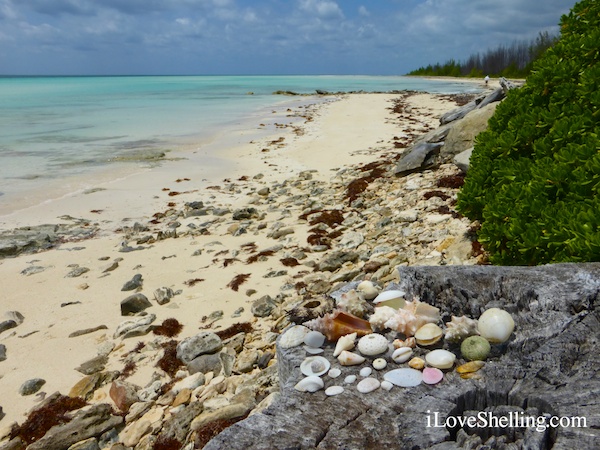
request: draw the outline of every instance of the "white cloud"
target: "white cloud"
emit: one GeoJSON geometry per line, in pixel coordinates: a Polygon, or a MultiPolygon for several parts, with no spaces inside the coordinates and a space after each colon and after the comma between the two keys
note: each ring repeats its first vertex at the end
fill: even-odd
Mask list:
{"type": "Polygon", "coordinates": [[[337,3],[333,1],[327,0],[300,0],[300,9],[308,13],[316,16],[323,19],[330,19],[343,18],[343,13],[341,9],[337,3]]]}
{"type": "Polygon", "coordinates": [[[367,8],[363,5],[362,5],[358,8],[358,12],[360,16],[366,17],[370,16],[370,13],[367,8]]]}

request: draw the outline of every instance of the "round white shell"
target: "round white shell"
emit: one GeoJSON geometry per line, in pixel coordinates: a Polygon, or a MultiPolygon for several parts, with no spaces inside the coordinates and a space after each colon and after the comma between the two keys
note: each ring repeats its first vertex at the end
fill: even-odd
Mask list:
{"type": "Polygon", "coordinates": [[[380,383],[377,379],[373,378],[366,378],[362,380],[357,384],[357,390],[361,393],[368,393],[373,391],[379,388],[380,387],[380,383]]]}
{"type": "Polygon", "coordinates": [[[345,377],[344,382],[347,384],[351,384],[355,382],[357,378],[357,376],[355,375],[349,375],[345,377]]]}
{"type": "Polygon", "coordinates": [[[333,368],[329,370],[328,375],[331,378],[336,378],[340,376],[341,374],[341,370],[337,368],[333,368]]]}
{"type": "Polygon", "coordinates": [[[365,377],[367,377],[371,375],[372,371],[373,370],[369,367],[363,367],[359,372],[360,376],[365,377]]]}
{"type": "Polygon", "coordinates": [[[305,359],[301,364],[300,368],[302,373],[306,376],[320,376],[326,373],[330,369],[330,365],[329,361],[325,358],[321,356],[310,356],[305,359]]]}
{"type": "Polygon", "coordinates": [[[362,293],[365,299],[370,300],[374,299],[378,295],[379,291],[372,281],[365,280],[357,285],[356,290],[362,293]]]}
{"type": "Polygon", "coordinates": [[[389,391],[393,388],[393,384],[390,382],[386,380],[385,380],[381,382],[380,387],[385,390],[388,391],[389,391]]]}
{"type": "Polygon", "coordinates": [[[328,396],[333,396],[341,394],[344,390],[345,389],[341,386],[330,386],[325,390],[325,394],[328,396]]]}
{"type": "Polygon", "coordinates": [[[499,308],[490,308],[481,315],[478,321],[478,328],[480,335],[492,343],[502,343],[508,340],[514,329],[514,321],[509,313],[499,308]]]}
{"type": "Polygon", "coordinates": [[[321,347],[324,344],[326,336],[318,331],[309,331],[305,336],[303,341],[306,345],[310,347],[317,348],[321,347]]]}
{"type": "Polygon", "coordinates": [[[309,354],[315,355],[319,354],[324,353],[324,349],[320,348],[316,348],[306,345],[302,348],[309,354]]]}
{"type": "Polygon", "coordinates": [[[285,332],[281,337],[279,341],[280,347],[285,349],[295,347],[300,345],[304,342],[304,338],[306,334],[311,330],[303,325],[294,325],[285,332]]]}
{"type": "Polygon", "coordinates": [[[383,370],[387,365],[387,361],[383,358],[378,358],[374,360],[372,364],[373,368],[377,370],[383,370]]]}
{"type": "Polygon", "coordinates": [[[440,340],[443,334],[443,330],[436,324],[432,323],[427,323],[418,329],[415,334],[414,337],[419,345],[431,345],[435,343],[440,340]]]}
{"type": "Polygon", "coordinates": [[[401,297],[403,297],[407,294],[403,291],[399,290],[388,290],[380,293],[372,302],[376,304],[385,301],[387,301],[401,297]]]}
{"type": "Polygon", "coordinates": [[[376,333],[372,333],[364,336],[359,339],[357,347],[360,353],[364,355],[371,356],[381,354],[386,352],[389,347],[389,343],[386,337],[380,334],[376,333]]]}
{"type": "Polygon", "coordinates": [[[323,381],[320,377],[316,376],[309,376],[304,378],[297,383],[294,387],[297,391],[304,392],[315,392],[321,389],[325,386],[323,381]]]}
{"type": "Polygon", "coordinates": [[[402,368],[400,369],[395,369],[384,374],[384,380],[388,381],[393,384],[397,386],[404,387],[413,387],[421,384],[422,380],[422,372],[411,368],[402,368]]]}
{"type": "Polygon", "coordinates": [[[454,364],[456,357],[453,353],[446,350],[440,349],[430,351],[425,357],[426,362],[431,366],[440,369],[447,369],[451,368],[454,364]]]}
{"type": "Polygon", "coordinates": [[[409,347],[400,347],[394,351],[392,355],[392,359],[397,363],[402,363],[406,362],[411,358],[413,354],[413,350],[409,347]]]}

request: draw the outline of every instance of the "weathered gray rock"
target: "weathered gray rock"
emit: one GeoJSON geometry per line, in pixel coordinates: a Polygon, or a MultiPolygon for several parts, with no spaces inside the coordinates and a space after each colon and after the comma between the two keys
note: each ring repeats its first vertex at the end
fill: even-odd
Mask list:
{"type": "Polygon", "coordinates": [[[121,291],[130,291],[135,290],[143,286],[143,279],[141,274],[135,274],[132,279],[126,282],[122,288],[121,291]]]}
{"type": "Polygon", "coordinates": [[[232,372],[235,361],[235,356],[223,351],[217,353],[201,355],[195,358],[189,363],[186,365],[190,374],[201,372],[205,374],[209,372],[213,372],[215,376],[222,374],[226,376],[230,376],[232,372]]]}
{"type": "Polygon", "coordinates": [[[460,169],[467,174],[469,168],[470,160],[473,151],[472,147],[456,155],[453,160],[454,164],[460,169]]]}
{"type": "Polygon", "coordinates": [[[89,272],[90,269],[86,267],[79,266],[74,268],[69,272],[65,276],[65,278],[74,278],[79,277],[84,274],[88,272],[89,272]]]}
{"type": "Polygon", "coordinates": [[[396,165],[394,173],[399,176],[402,176],[418,170],[422,170],[433,167],[436,155],[444,144],[440,143],[419,142],[405,151],[401,156],[396,165]]]}
{"type": "Polygon", "coordinates": [[[63,450],[74,444],[92,437],[96,437],[108,430],[122,424],[123,417],[112,415],[112,409],[110,405],[106,404],[95,404],[88,409],[82,410],[75,414],[74,418],[68,423],[51,428],[46,435],[34,443],[28,446],[28,450],[63,450]]]}
{"type": "Polygon", "coordinates": [[[0,344],[0,362],[6,360],[7,358],[6,350],[6,346],[4,344],[0,344]]]}
{"type": "Polygon", "coordinates": [[[148,314],[148,315],[130,320],[127,320],[119,324],[113,336],[115,339],[119,337],[127,338],[131,337],[140,336],[144,335],[151,331],[153,325],[151,325],[156,319],[156,315],[152,314],[148,314]]]}
{"type": "Polygon", "coordinates": [[[476,136],[481,132],[487,129],[488,125],[488,121],[494,114],[497,103],[492,103],[483,108],[472,111],[461,120],[453,124],[442,148],[439,153],[438,164],[452,162],[454,156],[472,147],[476,136]]]}
{"type": "Polygon", "coordinates": [[[344,263],[349,262],[355,262],[360,257],[359,253],[351,251],[346,251],[343,250],[339,251],[335,251],[328,255],[320,261],[318,267],[320,271],[328,271],[332,272],[340,268],[344,263]]]}
{"type": "Polygon", "coordinates": [[[83,441],[74,444],[70,446],[67,450],[100,450],[100,447],[96,438],[90,438],[83,441]]]}
{"type": "Polygon", "coordinates": [[[20,325],[24,322],[25,318],[20,312],[16,311],[9,311],[5,313],[5,315],[6,319],[15,321],[18,324],[16,325],[20,325]]]}
{"type": "MultiPolygon", "coordinates": [[[[487,308],[500,307],[510,312],[516,323],[515,331],[508,342],[493,346],[491,357],[481,371],[482,379],[461,379],[455,371],[446,372],[444,383],[436,387],[421,385],[411,389],[394,388],[389,392],[380,389],[368,395],[359,394],[352,386],[339,396],[326,397],[322,390],[311,394],[297,392],[292,388],[302,376],[298,368],[306,353],[299,347],[286,350],[278,347],[278,366],[281,396],[265,410],[229,427],[205,446],[205,450],[228,449],[390,448],[467,449],[478,443],[491,448],[568,449],[575,448],[600,449],[600,360],[596,357],[600,324],[600,310],[596,306],[600,297],[600,263],[584,264],[560,264],[538,267],[445,266],[439,267],[399,267],[400,277],[398,288],[440,308],[443,321],[448,322],[452,315],[478,317],[487,308]],[[436,411],[443,418],[450,416],[466,417],[483,411],[499,415],[511,411],[539,417],[543,415],[585,417],[586,428],[548,428],[540,432],[530,429],[499,428],[451,429],[426,425],[436,411]]],[[[342,376],[359,371],[360,366],[354,368],[342,367],[342,376]]],[[[325,347],[325,356],[332,360],[333,344],[325,347]]],[[[448,348],[459,355],[458,344],[448,348]]],[[[325,378],[326,387],[334,383],[325,378]]]]}
{"type": "Polygon", "coordinates": [[[177,345],[177,357],[183,362],[187,364],[200,355],[214,353],[220,350],[224,346],[219,336],[211,332],[201,332],[201,333],[183,340],[177,345]]]}
{"type": "Polygon", "coordinates": [[[174,294],[174,292],[171,288],[167,287],[161,287],[163,288],[159,288],[154,291],[154,297],[158,304],[161,305],[165,304],[170,302],[171,298],[173,298],[174,294]]]}
{"type": "Polygon", "coordinates": [[[256,317],[266,317],[270,315],[275,309],[277,305],[273,299],[268,295],[266,295],[254,301],[251,307],[252,314],[256,317]]]}
{"type": "Polygon", "coordinates": [[[132,295],[121,301],[121,315],[126,316],[135,314],[144,310],[152,305],[146,296],[140,293],[132,295]]]}
{"type": "Polygon", "coordinates": [[[7,320],[0,322],[0,333],[1,333],[7,330],[17,327],[19,325],[13,320],[7,320]]]}
{"type": "Polygon", "coordinates": [[[105,365],[107,364],[108,360],[108,356],[104,355],[100,355],[93,358],[83,363],[74,370],[76,370],[85,375],[90,375],[95,373],[100,372],[105,369],[105,365]]]}
{"type": "Polygon", "coordinates": [[[25,381],[20,387],[19,392],[20,395],[25,396],[31,395],[39,391],[46,382],[44,379],[39,378],[36,378],[25,381]]]}
{"type": "Polygon", "coordinates": [[[248,208],[242,208],[234,211],[232,216],[234,221],[235,220],[245,220],[258,217],[258,212],[256,208],[250,207],[246,207],[248,208]]]}

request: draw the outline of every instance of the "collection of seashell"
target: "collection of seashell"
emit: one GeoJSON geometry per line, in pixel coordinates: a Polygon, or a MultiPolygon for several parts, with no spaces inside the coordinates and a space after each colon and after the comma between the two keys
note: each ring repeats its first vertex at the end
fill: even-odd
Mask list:
{"type": "Polygon", "coordinates": [[[478,320],[464,316],[452,318],[443,328],[439,326],[440,312],[438,308],[416,299],[406,301],[404,292],[397,290],[388,290],[377,294],[378,288],[369,281],[363,281],[356,288],[342,295],[333,311],[321,317],[288,328],[278,341],[281,348],[290,348],[303,345],[308,355],[299,368],[305,377],[295,385],[295,389],[302,392],[314,392],[325,388],[324,375],[333,381],[341,376],[343,367],[362,366],[357,374],[350,372],[339,385],[328,386],[324,393],[328,396],[338,395],[360,378],[355,389],[361,393],[368,393],[381,388],[391,390],[393,386],[412,387],[422,384],[435,385],[444,380],[445,372],[451,370],[456,364],[457,356],[454,352],[444,348],[444,341],[456,346],[460,344],[461,355],[467,362],[457,367],[456,371],[461,378],[481,378],[480,371],[494,344],[506,342],[514,331],[514,321],[509,313],[498,308],[487,309],[478,320]],[[340,367],[332,367],[332,362],[322,355],[326,341],[335,343],[333,355],[340,367]],[[389,363],[395,363],[396,367],[384,373],[381,381],[374,375],[388,368],[389,363]],[[393,333],[397,335],[390,341],[387,336],[393,333]],[[408,367],[397,367],[406,363],[408,367]]]}

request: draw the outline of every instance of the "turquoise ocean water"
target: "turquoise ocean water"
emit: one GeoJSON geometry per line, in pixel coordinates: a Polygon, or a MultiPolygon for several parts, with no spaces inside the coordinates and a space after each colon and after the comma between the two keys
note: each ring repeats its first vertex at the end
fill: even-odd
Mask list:
{"type": "Polygon", "coordinates": [[[148,155],[201,141],[234,124],[249,120],[278,105],[308,100],[272,94],[278,90],[287,90],[305,94],[315,93],[316,89],[332,92],[414,90],[438,93],[457,93],[477,90],[477,85],[407,77],[375,76],[150,76],[146,77],[0,77],[0,204],[4,195],[18,196],[22,192],[43,186],[44,180],[60,180],[67,177],[92,175],[95,171],[112,165],[147,161],[148,155]]]}

